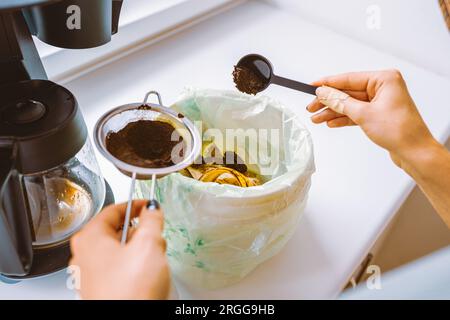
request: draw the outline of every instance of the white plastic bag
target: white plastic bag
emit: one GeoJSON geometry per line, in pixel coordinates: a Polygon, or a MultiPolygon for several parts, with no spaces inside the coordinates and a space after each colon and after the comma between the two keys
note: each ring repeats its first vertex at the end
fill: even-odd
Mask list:
{"type": "MultiPolygon", "coordinates": [[[[312,141],[309,133],[292,112],[277,102],[267,97],[255,97],[235,92],[209,90],[187,89],[179,101],[172,107],[194,121],[202,120],[203,124],[202,131],[215,127],[225,134],[227,129],[243,129],[240,134],[245,135],[247,129],[256,129],[260,131],[278,131],[280,142],[274,143],[268,137],[264,142],[264,135],[257,137],[259,143],[258,156],[248,150],[252,138],[242,139],[237,148],[240,155],[256,160],[268,182],[259,187],[243,188],[213,183],[204,183],[184,176],[178,173],[167,176],[158,181],[157,195],[165,214],[165,228],[164,233],[168,246],[167,254],[172,271],[178,278],[192,285],[211,289],[223,287],[235,283],[243,278],[257,266],[280,251],[290,238],[296,229],[307,199],[312,174],[315,170],[312,141]]],[[[137,192],[141,198],[149,195],[149,182],[140,182],[137,192]]]]}

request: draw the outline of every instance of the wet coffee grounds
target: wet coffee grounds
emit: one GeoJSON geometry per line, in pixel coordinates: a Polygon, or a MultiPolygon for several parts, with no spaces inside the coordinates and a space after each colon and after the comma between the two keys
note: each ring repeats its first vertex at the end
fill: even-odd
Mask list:
{"type": "Polygon", "coordinates": [[[265,80],[260,77],[249,69],[235,66],[232,75],[237,89],[242,92],[255,95],[259,92],[265,89],[265,80]]]}
{"type": "Polygon", "coordinates": [[[122,161],[135,166],[146,168],[162,168],[171,166],[175,164],[172,158],[172,151],[175,146],[183,141],[181,137],[179,141],[172,141],[172,135],[175,129],[173,126],[168,123],[160,121],[142,120],[130,123],[118,132],[110,132],[107,137],[106,142],[106,147],[113,156],[122,161]]]}

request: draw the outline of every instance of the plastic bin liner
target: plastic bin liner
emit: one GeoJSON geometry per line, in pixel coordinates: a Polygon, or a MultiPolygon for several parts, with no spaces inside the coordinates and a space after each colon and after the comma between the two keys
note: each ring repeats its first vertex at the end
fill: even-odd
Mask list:
{"type": "MultiPolygon", "coordinates": [[[[315,170],[311,136],[294,113],[275,100],[261,96],[256,97],[236,92],[188,88],[173,107],[193,121],[202,121],[201,131],[208,137],[208,129],[215,128],[225,136],[230,129],[235,135],[235,150],[248,163],[258,164],[249,168],[259,168],[259,172],[267,182],[260,186],[248,188],[201,182],[176,173],[158,180],[157,197],[165,214],[165,225],[164,236],[167,241],[167,254],[172,272],[181,280],[193,286],[214,289],[230,285],[242,279],[260,264],[279,252],[295,232],[306,203],[312,175],[315,170]],[[259,147],[254,150],[255,138],[259,147]]],[[[149,197],[150,181],[140,181],[136,191],[139,197],[149,197]]]]}

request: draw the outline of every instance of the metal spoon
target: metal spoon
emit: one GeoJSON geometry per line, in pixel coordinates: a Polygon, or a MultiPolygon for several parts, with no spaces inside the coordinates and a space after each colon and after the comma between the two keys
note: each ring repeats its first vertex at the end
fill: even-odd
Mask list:
{"type": "Polygon", "coordinates": [[[250,54],[241,58],[235,67],[246,69],[251,71],[259,78],[264,82],[264,86],[258,92],[265,90],[270,84],[274,84],[282,86],[303,92],[313,95],[316,95],[316,91],[317,87],[315,86],[292,80],[275,75],[273,71],[273,67],[270,61],[266,58],[260,55],[256,54],[250,54]]]}

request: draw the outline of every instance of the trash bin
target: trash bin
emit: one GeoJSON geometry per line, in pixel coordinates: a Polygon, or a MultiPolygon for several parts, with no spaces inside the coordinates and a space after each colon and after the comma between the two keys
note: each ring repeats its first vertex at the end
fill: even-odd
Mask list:
{"type": "MultiPolygon", "coordinates": [[[[222,184],[201,182],[176,173],[158,180],[157,197],[164,211],[165,221],[164,237],[167,241],[167,254],[172,272],[179,279],[191,285],[204,288],[215,289],[230,285],[242,279],[260,264],[278,253],[293,235],[304,210],[311,182],[311,176],[315,170],[311,136],[294,113],[275,100],[265,97],[256,97],[234,92],[191,88],[187,90],[172,107],[193,121],[201,121],[200,128],[205,135],[212,129],[226,136],[231,132],[236,135],[236,151],[248,161],[255,163],[265,183],[258,187],[244,188],[222,184]],[[256,155],[254,149],[255,142],[251,139],[258,139],[256,155]]],[[[140,181],[136,192],[139,197],[148,197],[150,186],[148,181],[140,181]]]]}

